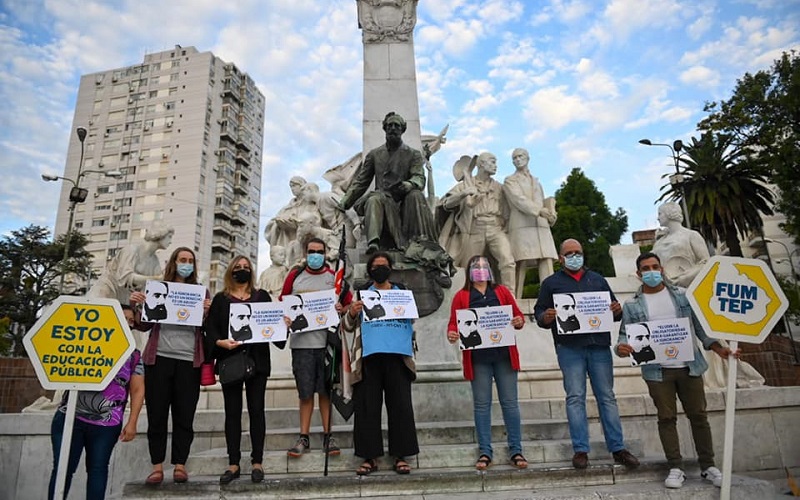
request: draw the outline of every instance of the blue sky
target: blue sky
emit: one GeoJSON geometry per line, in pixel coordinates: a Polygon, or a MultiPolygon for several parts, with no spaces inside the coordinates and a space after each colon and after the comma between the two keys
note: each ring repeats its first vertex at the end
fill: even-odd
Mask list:
{"type": "MultiPolygon", "coordinates": [[[[547,0],[419,0],[415,41],[422,133],[436,133],[449,123],[448,141],[433,159],[436,190],[440,196],[455,183],[450,169],[457,158],[487,150],[498,155],[498,181],[512,172],[511,150],[523,146],[531,152],[531,170],[541,179],[546,195],[551,197],[573,167],[581,167],[603,192],[612,211],[621,206],[629,214],[630,230],[656,227],[656,206],[662,174],[674,170],[668,148],[640,146],[641,137],[660,143],[691,139],[707,101],[725,99],[743,74],[769,68],[782,51],[800,48],[800,0],[547,0]]],[[[260,229],[289,200],[288,178],[299,174],[329,189],[321,175],[326,169],[344,161],[361,148],[362,50],[354,0],[238,0],[232,3],[207,0],[106,0],[0,0],[0,231],[0,235],[32,223],[53,227],[60,186],[40,180],[41,173],[62,174],[70,135],[79,123],[71,123],[80,75],[138,63],[146,53],[169,49],[178,44],[212,52],[250,74],[267,97],[260,229]]],[[[268,262],[266,241],[260,241],[261,267],[268,262]]]]}

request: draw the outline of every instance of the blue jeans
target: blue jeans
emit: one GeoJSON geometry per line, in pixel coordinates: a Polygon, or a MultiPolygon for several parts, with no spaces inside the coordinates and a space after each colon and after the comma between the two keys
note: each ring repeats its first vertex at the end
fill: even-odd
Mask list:
{"type": "MultiPolygon", "coordinates": [[[[86,494],[86,500],[104,500],[108,478],[108,467],[111,455],[122,429],[122,424],[110,427],[91,424],[75,418],[73,428],[73,433],[70,445],[64,491],[64,498],[66,499],[70,488],[73,475],[77,468],[84,448],[86,449],[86,469],[87,473],[86,494]]],[[[65,414],[57,410],[51,425],[51,440],[54,458],[48,493],[48,499],[53,500],[55,494],[57,467],[65,420],[65,414]]]]}
{"type": "Polygon", "coordinates": [[[590,452],[589,427],[586,409],[586,378],[588,374],[597,403],[601,423],[607,448],[611,453],[625,449],[619,412],[613,388],[613,364],[610,348],[606,346],[573,347],[557,344],[556,349],[559,366],[563,375],[563,383],[566,396],[566,409],[572,443],[574,452],[590,452]]]}
{"type": "Polygon", "coordinates": [[[480,454],[492,458],[491,428],[492,382],[493,377],[497,387],[498,397],[504,420],[510,457],[522,452],[521,439],[521,421],[518,401],[517,378],[517,372],[512,368],[509,359],[488,363],[473,363],[474,378],[471,382],[473,401],[475,426],[478,440],[480,454]]]}

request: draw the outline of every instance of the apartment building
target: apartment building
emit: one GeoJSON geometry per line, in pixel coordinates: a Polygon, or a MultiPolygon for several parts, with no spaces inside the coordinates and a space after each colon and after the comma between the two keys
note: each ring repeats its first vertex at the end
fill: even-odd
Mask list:
{"type": "MultiPolygon", "coordinates": [[[[141,242],[146,229],[159,220],[175,228],[172,246],[159,254],[165,261],[176,246],[187,246],[196,250],[201,276],[212,292],[221,289],[223,273],[228,262],[236,254],[248,255],[257,265],[259,214],[265,99],[251,78],[234,64],[223,61],[210,52],[199,52],[193,47],[176,46],[170,50],[145,55],[141,63],[81,76],[72,128],[84,127],[87,132],[83,143],[74,134],[70,141],[64,175],[89,191],[86,200],[76,204],[73,227],[87,235],[95,269],[100,272],[121,248],[141,242]]],[[[71,182],[63,181],[56,224],[56,234],[64,233],[68,227],[71,182]]]]}

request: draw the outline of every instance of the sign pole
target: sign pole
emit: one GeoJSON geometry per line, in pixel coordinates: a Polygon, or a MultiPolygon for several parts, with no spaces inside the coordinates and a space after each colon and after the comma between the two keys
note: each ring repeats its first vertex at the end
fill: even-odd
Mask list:
{"type": "MultiPolygon", "coordinates": [[[[724,431],[723,467],[722,471],[723,479],[720,495],[720,500],[730,500],[731,479],[732,469],[733,447],[735,412],[736,386],[737,371],[738,365],[736,358],[729,356],[728,360],[728,376],[726,392],[725,426],[724,431]]],[[[733,354],[738,350],[738,341],[730,340],[730,349],[733,354]]]]}
{"type": "Polygon", "coordinates": [[[78,390],[70,390],[68,393],[68,400],[62,436],[59,453],[56,480],[54,499],[60,499],[64,498],[64,494],[66,475],[68,466],[76,408],[78,396],[78,390]]]}

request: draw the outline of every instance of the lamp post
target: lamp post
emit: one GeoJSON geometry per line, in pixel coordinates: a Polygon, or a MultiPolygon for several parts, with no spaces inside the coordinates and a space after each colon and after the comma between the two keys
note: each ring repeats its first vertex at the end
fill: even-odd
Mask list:
{"type": "Polygon", "coordinates": [[[54,181],[63,180],[71,183],[74,186],[70,189],[69,198],[69,215],[67,228],[64,245],[64,252],[61,263],[61,273],[59,283],[59,295],[63,294],[63,290],[69,251],[74,214],[76,205],[85,201],[88,194],[88,190],[80,187],[81,181],[86,174],[93,173],[98,173],[103,174],[107,177],[118,178],[122,176],[121,172],[117,171],[104,172],[99,170],[83,170],[84,148],[84,142],[87,135],[87,129],[83,127],[77,127],[76,132],[81,145],[81,151],[78,169],[78,173],[75,180],[60,176],[42,174],[41,178],[45,181],[54,181]]]}
{"type": "Polygon", "coordinates": [[[688,208],[686,200],[686,194],[683,186],[685,179],[679,168],[679,161],[680,153],[683,148],[683,144],[681,140],[675,140],[672,145],[664,143],[653,143],[648,139],[642,139],[638,141],[641,144],[649,146],[659,146],[668,147],[671,152],[675,168],[675,174],[669,175],[669,181],[671,185],[676,186],[680,189],[681,197],[681,202],[683,213],[685,226],[691,229],[691,225],[688,208]]]}

